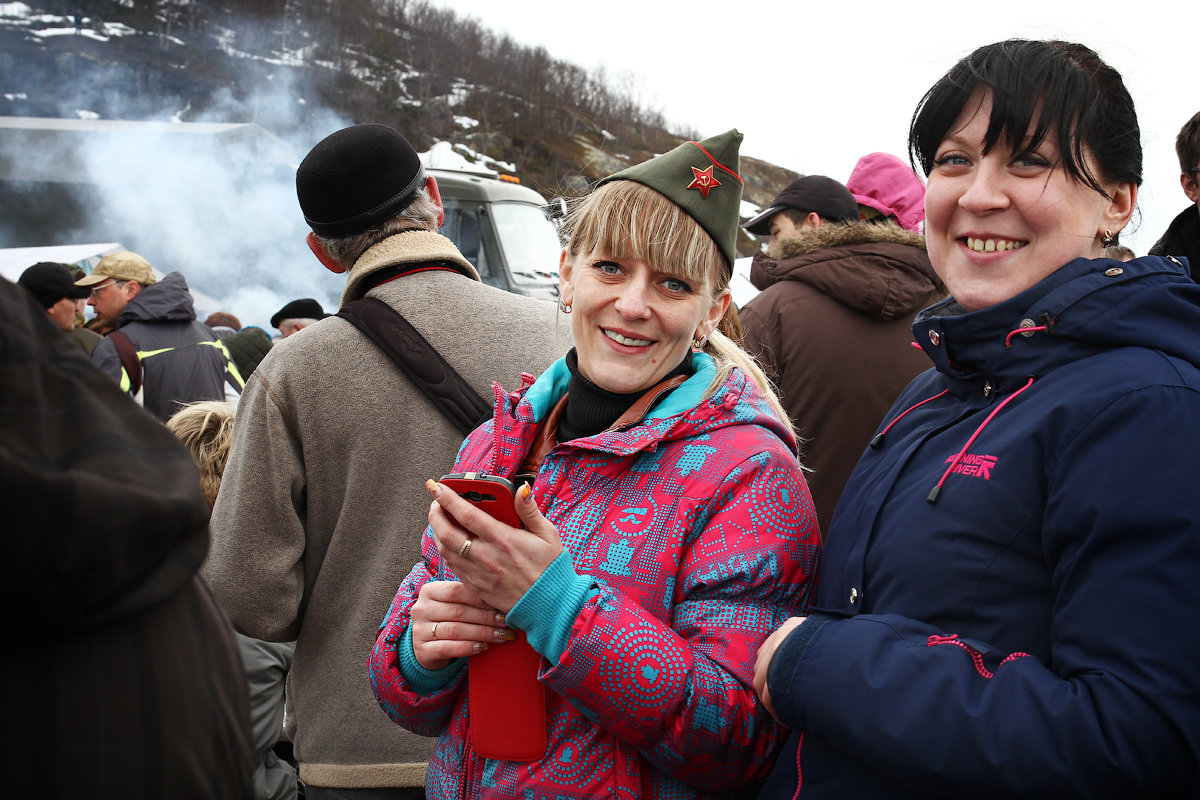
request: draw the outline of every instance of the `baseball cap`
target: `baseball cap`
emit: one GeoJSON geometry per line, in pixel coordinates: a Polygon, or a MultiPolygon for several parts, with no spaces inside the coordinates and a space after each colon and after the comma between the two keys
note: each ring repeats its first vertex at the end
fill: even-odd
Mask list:
{"type": "Polygon", "coordinates": [[[150,265],[141,255],[128,251],[120,251],[104,257],[88,275],[76,282],[76,286],[91,287],[109,279],[136,281],[145,286],[156,283],[157,279],[150,265]]]}
{"type": "Polygon", "coordinates": [[[26,269],[18,279],[18,283],[34,295],[44,307],[48,308],[64,298],[83,299],[90,295],[90,289],[76,286],[69,267],[65,264],[54,262],[39,262],[26,269]]]}
{"type": "Polygon", "coordinates": [[[779,212],[790,208],[805,212],[816,212],[825,220],[837,222],[859,219],[858,205],[854,197],[844,185],[826,176],[812,175],[796,179],[775,196],[770,207],[741,226],[751,233],[761,236],[769,234],[770,219],[779,212]]]}

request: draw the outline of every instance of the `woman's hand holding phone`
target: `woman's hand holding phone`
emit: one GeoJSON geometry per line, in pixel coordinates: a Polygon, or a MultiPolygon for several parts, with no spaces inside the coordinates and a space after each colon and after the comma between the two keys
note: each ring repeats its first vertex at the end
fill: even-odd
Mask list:
{"type": "MultiPolygon", "coordinates": [[[[441,554],[467,591],[490,607],[508,612],[564,549],[556,528],[542,516],[527,485],[515,494],[511,483],[503,478],[476,473],[443,476],[441,483],[428,482],[434,498],[428,518],[441,554]]],[[[538,679],[542,658],[530,645],[523,632],[516,632],[517,640],[485,651],[468,663],[468,678],[472,747],[480,756],[511,761],[530,761],[542,758],[546,748],[545,688],[538,679]]]]}
{"type": "Polygon", "coordinates": [[[427,488],[434,497],[429,514],[429,521],[441,556],[463,583],[470,587],[484,603],[506,614],[564,549],[556,527],[541,514],[527,485],[514,493],[493,478],[489,478],[481,490],[477,484],[463,484],[461,476],[445,476],[444,483],[427,482],[427,488]],[[461,490],[473,485],[480,495],[492,495],[497,499],[488,505],[499,515],[507,515],[507,522],[470,502],[450,487],[456,485],[461,490]],[[524,525],[524,530],[511,523],[524,525]]]}

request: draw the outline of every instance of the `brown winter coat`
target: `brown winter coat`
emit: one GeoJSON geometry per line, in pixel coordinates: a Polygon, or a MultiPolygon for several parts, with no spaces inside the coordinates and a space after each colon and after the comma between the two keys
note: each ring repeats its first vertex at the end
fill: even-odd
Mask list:
{"type": "Polygon", "coordinates": [[[762,292],[740,309],[747,351],[756,356],[780,391],[782,402],[804,442],[801,460],[814,471],[807,476],[822,530],[827,531],[842,488],[876,427],[902,388],[931,364],[921,351],[912,347],[911,323],[917,311],[945,297],[925,251],[924,237],[890,224],[854,222],[822,225],[782,244],[783,258],[777,262],[759,252],[751,266],[751,280],[762,292]]]}
{"type": "MultiPolygon", "coordinates": [[[[288,684],[289,728],[303,781],[325,787],[421,786],[433,740],[415,736],[393,723],[377,705],[368,679],[367,658],[396,588],[418,560],[430,502],[423,482],[449,472],[463,437],[373,342],[343,319],[332,317],[310,326],[274,346],[249,379],[237,413],[233,445],[212,520],[212,549],[203,571],[240,632],[273,641],[298,640],[288,684]]],[[[485,399],[493,398],[492,381],[519,386],[521,372],[539,373],[570,347],[569,325],[556,323],[555,304],[512,294],[484,285],[448,239],[432,232],[411,231],[388,238],[366,252],[351,271],[342,304],[361,297],[364,279],[391,265],[446,263],[462,272],[430,271],[405,275],[366,292],[399,310],[485,399]]]]}

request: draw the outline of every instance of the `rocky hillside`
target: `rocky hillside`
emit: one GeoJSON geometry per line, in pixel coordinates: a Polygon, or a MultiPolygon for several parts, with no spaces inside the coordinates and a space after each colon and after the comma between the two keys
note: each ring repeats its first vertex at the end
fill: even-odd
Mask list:
{"type": "MultiPolygon", "coordinates": [[[[375,120],[396,126],[422,151],[439,141],[450,142],[462,153],[519,175],[523,182],[547,195],[577,193],[606,173],[664,151],[699,132],[671,130],[659,111],[638,106],[600,74],[592,73],[484,28],[477,20],[416,0],[78,0],[74,2],[0,3],[0,116],[80,117],[106,119],[254,122],[303,149],[340,124],[375,120]]],[[[762,206],[795,174],[742,153],[746,201],[762,206]]]]}

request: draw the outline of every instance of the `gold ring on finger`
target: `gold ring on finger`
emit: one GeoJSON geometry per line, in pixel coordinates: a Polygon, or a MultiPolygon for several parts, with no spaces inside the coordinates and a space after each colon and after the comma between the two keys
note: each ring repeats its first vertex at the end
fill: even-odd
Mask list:
{"type": "Polygon", "coordinates": [[[459,558],[463,558],[464,559],[468,557],[472,544],[472,540],[469,536],[464,542],[458,553],[459,558]]]}
{"type": "Polygon", "coordinates": [[[437,627],[440,622],[434,622],[431,627],[431,634],[432,640],[436,641],[440,639],[439,638],[437,632],[437,627]]]}

